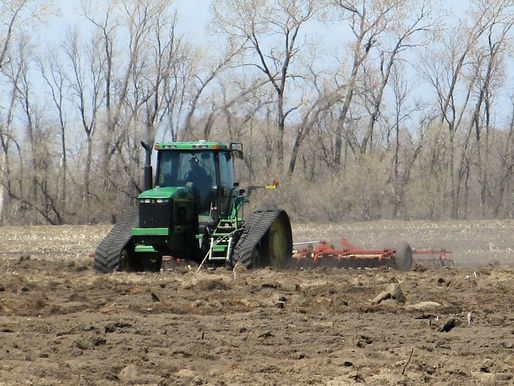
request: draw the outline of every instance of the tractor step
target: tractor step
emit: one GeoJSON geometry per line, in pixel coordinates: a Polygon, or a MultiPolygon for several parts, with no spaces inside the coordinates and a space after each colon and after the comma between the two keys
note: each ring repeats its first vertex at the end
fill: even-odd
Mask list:
{"type": "Polygon", "coordinates": [[[214,247],[213,245],[212,251],[215,253],[225,253],[227,248],[227,245],[215,245],[214,247]]]}
{"type": "Polygon", "coordinates": [[[149,245],[136,245],[135,248],[135,252],[140,253],[151,253],[156,252],[156,251],[153,246],[149,245]]]}
{"type": "Polygon", "coordinates": [[[210,241],[210,247],[208,257],[208,261],[224,261],[229,259],[233,248],[233,242],[234,236],[238,228],[237,223],[231,220],[220,220],[220,221],[214,232],[212,234],[210,241]]]}
{"type": "Polygon", "coordinates": [[[225,238],[211,238],[211,244],[209,252],[209,256],[208,261],[222,261],[226,260],[230,249],[230,246],[232,242],[232,238],[230,236],[227,240],[226,236],[225,238]]]}

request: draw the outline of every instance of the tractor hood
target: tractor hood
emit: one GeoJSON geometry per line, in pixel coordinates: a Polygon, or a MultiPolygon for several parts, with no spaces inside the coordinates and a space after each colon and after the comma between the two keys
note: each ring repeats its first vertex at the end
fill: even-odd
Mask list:
{"type": "Polygon", "coordinates": [[[142,192],[138,197],[138,199],[150,199],[148,200],[157,199],[182,198],[181,199],[192,198],[192,193],[190,189],[186,187],[158,187],[142,192]]]}

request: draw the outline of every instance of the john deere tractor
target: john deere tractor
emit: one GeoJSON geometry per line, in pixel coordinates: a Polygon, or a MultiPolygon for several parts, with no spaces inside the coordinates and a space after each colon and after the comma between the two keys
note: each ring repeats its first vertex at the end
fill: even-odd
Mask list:
{"type": "Polygon", "coordinates": [[[278,182],[268,186],[252,186],[247,189],[240,189],[234,175],[234,158],[242,158],[242,143],[199,142],[176,142],[156,144],[157,158],[156,173],[154,178],[151,163],[152,147],[142,143],[146,151],[145,179],[145,191],[138,196],[138,210],[126,210],[115,225],[98,246],[95,253],[94,268],[98,272],[159,270],[164,263],[181,259],[231,268],[238,264],[246,268],[265,266],[284,267],[289,264],[292,254],[292,238],[290,222],[287,213],[282,209],[254,211],[246,220],[241,215],[242,206],[249,201],[248,194],[256,188],[276,188],[278,182]]]}

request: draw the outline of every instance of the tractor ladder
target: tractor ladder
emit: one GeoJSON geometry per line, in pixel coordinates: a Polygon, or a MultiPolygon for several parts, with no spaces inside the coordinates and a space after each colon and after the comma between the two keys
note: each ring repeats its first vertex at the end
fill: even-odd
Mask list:
{"type": "Polygon", "coordinates": [[[241,228],[237,226],[237,222],[230,220],[220,220],[215,230],[211,235],[208,256],[208,261],[219,262],[230,261],[231,255],[234,245],[241,230],[241,228]]]}

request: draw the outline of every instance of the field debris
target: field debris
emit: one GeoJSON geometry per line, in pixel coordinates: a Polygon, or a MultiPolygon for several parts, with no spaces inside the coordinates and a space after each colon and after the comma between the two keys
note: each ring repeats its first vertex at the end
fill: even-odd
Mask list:
{"type": "Polygon", "coordinates": [[[387,286],[387,288],[379,294],[372,300],[372,304],[379,304],[385,300],[391,299],[397,302],[402,304],[406,302],[406,298],[400,286],[396,283],[392,283],[387,286]]]}
{"type": "Polygon", "coordinates": [[[407,309],[410,309],[420,311],[425,311],[434,310],[443,306],[441,303],[433,301],[424,301],[406,306],[407,309]]]}
{"type": "Polygon", "coordinates": [[[473,319],[472,318],[472,314],[473,313],[469,312],[467,314],[467,325],[470,326],[473,319]]]}
{"type": "Polygon", "coordinates": [[[461,324],[461,321],[453,316],[446,321],[444,323],[439,329],[438,331],[441,332],[448,332],[450,331],[457,326],[461,324]]]}

